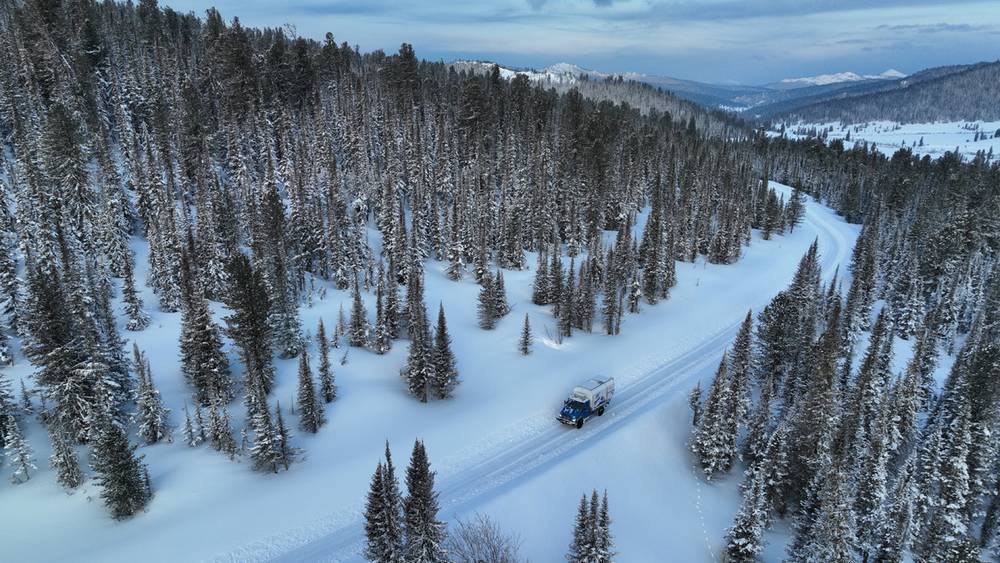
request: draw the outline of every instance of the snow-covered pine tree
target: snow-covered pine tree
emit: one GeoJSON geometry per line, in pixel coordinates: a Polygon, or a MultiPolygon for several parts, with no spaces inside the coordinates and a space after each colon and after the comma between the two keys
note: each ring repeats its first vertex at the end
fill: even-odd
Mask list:
{"type": "Polygon", "coordinates": [[[461,280],[464,274],[465,266],[466,246],[464,242],[463,227],[459,198],[455,197],[452,202],[451,223],[448,238],[446,257],[449,263],[446,273],[449,279],[456,281],[461,280]]]}
{"type": "Polygon", "coordinates": [[[130,251],[128,257],[124,262],[124,272],[122,286],[122,292],[123,310],[128,318],[125,326],[128,331],[140,331],[148,327],[151,321],[149,315],[143,310],[143,303],[135,286],[134,269],[133,264],[135,260],[130,251]]]}
{"type": "Polygon", "coordinates": [[[510,310],[506,294],[504,279],[502,271],[498,269],[496,272],[492,287],[494,306],[493,308],[498,319],[508,314],[510,310]]]}
{"type": "Polygon", "coordinates": [[[805,213],[805,198],[799,186],[795,184],[792,194],[784,211],[785,221],[788,227],[789,232],[793,232],[795,227],[800,223],[805,213]]]}
{"type": "Polygon", "coordinates": [[[373,476],[366,502],[365,517],[366,544],[364,554],[367,560],[379,563],[404,563],[404,543],[399,486],[392,463],[387,441],[386,446],[385,463],[380,461],[373,476]]]}
{"type": "Polygon", "coordinates": [[[940,468],[940,479],[938,505],[924,537],[923,556],[929,561],[969,561],[967,553],[970,536],[969,526],[968,500],[971,493],[968,457],[972,441],[971,420],[971,405],[962,388],[955,388],[956,396],[946,400],[952,400],[956,403],[954,419],[950,421],[943,435],[943,440],[946,447],[940,468]]]}
{"type": "Polygon", "coordinates": [[[890,374],[892,336],[889,324],[890,315],[885,307],[883,308],[870,334],[869,347],[858,372],[851,394],[847,420],[848,426],[846,430],[854,448],[854,458],[859,459],[863,450],[873,439],[872,435],[882,431],[877,422],[880,414],[888,409],[885,405],[888,389],[890,374]]]}
{"type": "Polygon", "coordinates": [[[153,382],[149,364],[144,353],[139,350],[137,344],[133,344],[133,363],[138,385],[136,392],[136,411],[134,415],[134,421],[138,430],[138,435],[145,444],[154,444],[164,440],[168,441],[172,440],[169,422],[170,410],[164,407],[160,394],[153,382]]]}
{"type": "Polygon", "coordinates": [[[333,370],[330,363],[327,337],[323,321],[320,318],[316,338],[319,357],[319,363],[318,370],[319,378],[320,396],[324,403],[331,403],[336,397],[336,393],[337,389],[335,383],[333,370]]]}
{"type": "Polygon", "coordinates": [[[566,275],[566,279],[560,292],[561,300],[558,311],[558,323],[559,333],[561,337],[568,337],[572,336],[575,305],[577,298],[577,293],[575,287],[575,258],[571,258],[570,265],[566,275]]]}
{"type": "Polygon", "coordinates": [[[611,526],[612,520],[610,516],[607,490],[603,492],[597,520],[597,530],[596,561],[599,563],[611,563],[616,554],[614,551],[614,540],[611,531],[611,526]]]}
{"type": "Polygon", "coordinates": [[[379,277],[376,289],[376,319],[374,332],[372,340],[372,349],[378,354],[384,354],[391,349],[392,343],[384,303],[384,284],[385,276],[383,272],[379,277]]]}
{"type": "Polygon", "coordinates": [[[275,460],[276,466],[280,465],[287,471],[290,467],[299,457],[300,451],[292,445],[290,440],[291,434],[283,419],[283,415],[280,406],[280,402],[276,402],[275,411],[275,419],[274,428],[276,441],[275,456],[275,460]]]}
{"type": "Polygon", "coordinates": [[[841,413],[839,408],[841,397],[838,360],[843,356],[843,335],[839,322],[839,310],[835,304],[835,310],[819,341],[812,345],[809,354],[810,367],[796,385],[800,389],[790,396],[794,407],[788,415],[791,424],[790,437],[788,488],[784,495],[791,495],[787,502],[798,503],[812,489],[818,490],[817,477],[830,466],[841,413]]]}
{"type": "Polygon", "coordinates": [[[524,321],[518,345],[518,350],[521,355],[528,355],[531,353],[531,349],[533,338],[529,318],[529,314],[525,313],[524,321]]]}
{"type": "Polygon", "coordinates": [[[608,277],[605,281],[602,306],[603,326],[606,335],[616,335],[618,327],[617,319],[620,313],[618,309],[618,286],[616,281],[613,276],[614,269],[613,264],[614,260],[613,255],[614,250],[609,248],[608,259],[609,268],[608,271],[608,277]]]}
{"type": "Polygon", "coordinates": [[[900,471],[893,488],[886,511],[885,518],[878,526],[879,539],[878,550],[875,556],[874,561],[888,563],[901,563],[911,543],[913,527],[914,506],[916,494],[914,475],[916,467],[916,454],[912,452],[900,471]]]}
{"type": "Polygon", "coordinates": [[[923,331],[917,342],[914,355],[908,363],[903,375],[896,383],[891,392],[889,408],[891,410],[888,446],[897,461],[910,453],[919,430],[919,417],[923,410],[926,403],[923,393],[923,386],[924,378],[920,364],[921,350],[926,339],[930,335],[930,331],[923,331]]]}
{"type": "MultiPolygon", "coordinates": [[[[6,232],[0,231],[0,311],[6,318],[7,324],[17,332],[20,333],[19,327],[20,323],[19,315],[21,311],[22,304],[21,287],[22,281],[18,278],[17,265],[17,257],[12,239],[6,232]]],[[[7,204],[4,186],[0,185],[0,205],[7,210],[7,204]]]]}
{"type": "Polygon", "coordinates": [[[640,265],[643,269],[642,276],[642,293],[650,305],[654,304],[658,301],[660,294],[660,286],[664,282],[663,269],[663,233],[664,229],[662,224],[663,208],[663,193],[661,176],[657,174],[656,182],[652,189],[650,214],[644,227],[639,248],[638,259],[640,265]]]}
{"type": "Polygon", "coordinates": [[[407,383],[410,393],[424,402],[428,401],[434,378],[433,343],[423,295],[423,273],[418,262],[414,260],[408,271],[407,290],[407,313],[410,342],[406,365],[402,374],[407,383]]]}
{"type": "Polygon", "coordinates": [[[577,327],[589,333],[592,332],[597,296],[600,286],[601,279],[600,275],[600,260],[593,256],[589,256],[585,262],[586,268],[581,269],[580,290],[578,296],[576,313],[577,327]]]}
{"type": "MultiPolygon", "coordinates": [[[[178,211],[173,200],[167,194],[166,188],[161,185],[157,188],[155,227],[150,237],[150,267],[147,273],[147,282],[156,292],[161,310],[165,312],[174,312],[179,309],[181,298],[181,291],[179,274],[182,251],[179,235],[184,232],[178,230],[178,211]]],[[[159,172],[153,172],[152,177],[159,178],[159,172]]]]}
{"type": "Polygon", "coordinates": [[[151,489],[145,478],[146,470],[141,456],[135,456],[135,446],[131,445],[123,429],[107,420],[102,425],[92,446],[92,467],[97,474],[97,482],[102,488],[101,495],[113,518],[121,520],[130,517],[143,510],[151,499],[151,489]]]}
{"type": "Polygon", "coordinates": [[[262,388],[258,387],[253,391],[257,396],[255,402],[261,405],[255,408],[250,416],[249,424],[252,434],[252,442],[250,448],[250,455],[254,470],[277,473],[279,468],[279,438],[274,424],[271,418],[270,410],[266,403],[266,399],[262,388]]]}
{"type": "Polygon", "coordinates": [[[369,338],[369,323],[367,317],[367,312],[361,297],[359,284],[356,279],[353,285],[352,304],[349,329],[348,330],[348,339],[350,346],[357,347],[367,347],[369,338]]]}
{"type": "Polygon", "coordinates": [[[888,411],[884,410],[880,415],[873,432],[863,438],[865,443],[859,446],[864,455],[862,459],[856,461],[856,468],[853,512],[854,510],[856,523],[857,549],[863,560],[870,560],[877,554],[881,540],[880,527],[885,520],[886,501],[890,467],[888,467],[889,455],[886,435],[889,424],[888,411]]]}
{"type": "Polygon", "coordinates": [[[571,563],[611,563],[615,555],[613,538],[610,529],[611,520],[608,509],[607,492],[601,500],[595,488],[591,493],[589,501],[586,494],[582,495],[574,526],[573,537],[566,556],[567,561],[571,563]]]}
{"type": "Polygon", "coordinates": [[[83,142],[84,138],[77,115],[60,101],[50,104],[44,123],[44,129],[39,140],[42,164],[48,180],[52,185],[53,195],[60,200],[65,228],[78,240],[87,240],[87,235],[93,231],[97,213],[96,194],[93,188],[83,142]]]}
{"type": "Polygon", "coordinates": [[[755,379],[760,386],[770,388],[776,398],[784,385],[795,352],[792,348],[794,340],[793,323],[797,316],[791,296],[787,290],[781,292],[759,313],[756,332],[755,361],[755,379]]]}
{"type": "Polygon", "coordinates": [[[548,283],[546,284],[548,292],[548,302],[553,305],[553,314],[558,317],[559,313],[559,309],[562,305],[562,294],[564,281],[563,274],[563,267],[561,253],[561,247],[557,244],[553,244],[551,255],[551,261],[547,270],[548,274],[548,283]]]}
{"type": "MultiPolygon", "coordinates": [[[[260,397],[266,397],[273,385],[274,373],[272,362],[271,339],[271,328],[268,318],[270,302],[265,284],[261,274],[252,267],[248,258],[239,252],[229,263],[227,272],[232,284],[229,293],[229,304],[233,311],[231,315],[225,317],[227,332],[240,349],[240,355],[245,367],[244,385],[248,399],[248,406],[258,407],[254,400],[258,398],[256,388],[260,388],[260,397]]],[[[266,405],[260,410],[267,410],[266,405]]]]}
{"type": "Polygon", "coordinates": [[[438,508],[437,494],[434,489],[434,472],[430,470],[430,465],[423,442],[417,439],[406,474],[407,496],[403,503],[405,539],[405,560],[409,563],[445,563],[447,559],[443,544],[446,536],[445,523],[438,520],[437,516],[438,508]]]}
{"type": "Polygon", "coordinates": [[[339,307],[337,321],[334,328],[334,332],[331,338],[330,345],[334,348],[339,348],[341,340],[347,329],[347,324],[345,316],[342,302],[339,307]]]}
{"type": "Polygon", "coordinates": [[[640,305],[643,294],[638,275],[638,273],[633,275],[628,294],[628,309],[631,314],[636,314],[640,312],[640,305]]]}
{"type": "Polygon", "coordinates": [[[212,448],[225,454],[231,459],[235,458],[237,451],[237,445],[233,436],[232,431],[230,417],[226,404],[216,397],[211,407],[208,433],[212,448]]]}
{"type": "Polygon", "coordinates": [[[279,194],[277,184],[271,164],[271,159],[267,159],[268,169],[262,195],[260,220],[258,224],[258,229],[252,232],[255,264],[263,273],[263,279],[266,284],[270,301],[268,312],[268,320],[272,330],[271,336],[281,358],[289,358],[297,356],[302,346],[301,328],[298,316],[298,301],[288,254],[288,230],[283,203],[279,194]]]}
{"type": "Polygon", "coordinates": [[[799,527],[795,541],[788,546],[790,561],[801,562],[820,561],[834,563],[853,563],[855,559],[856,527],[843,468],[837,467],[829,467],[819,485],[817,500],[818,504],[811,525],[799,527]]]}
{"type": "Polygon", "coordinates": [[[764,386],[760,393],[760,398],[754,412],[749,420],[741,451],[741,458],[750,466],[760,461],[764,454],[771,428],[772,414],[771,409],[773,390],[768,386],[764,386]]]}
{"type": "Polygon", "coordinates": [[[201,435],[202,431],[197,428],[190,414],[186,402],[184,407],[185,417],[185,421],[182,430],[183,439],[185,444],[190,447],[196,447],[202,443],[201,435]]]}
{"type": "Polygon", "coordinates": [[[783,206],[780,202],[777,194],[773,188],[768,190],[767,198],[764,213],[764,221],[761,227],[763,240],[769,240],[773,234],[781,233],[783,226],[783,206]]]}
{"type": "Polygon", "coordinates": [[[432,384],[434,395],[439,399],[446,399],[450,397],[460,380],[458,374],[455,357],[451,349],[451,338],[448,332],[443,304],[440,303],[433,352],[434,376],[432,384]]]}
{"type": "Polygon", "coordinates": [[[494,328],[500,315],[496,309],[497,303],[493,290],[494,281],[493,277],[488,275],[483,277],[478,298],[478,319],[480,328],[486,330],[490,330],[494,328]]]}
{"type": "Polygon", "coordinates": [[[308,359],[308,352],[305,348],[300,354],[300,358],[298,374],[298,389],[297,400],[299,411],[299,427],[307,433],[316,433],[324,422],[322,405],[317,400],[312,373],[308,359]]]}
{"type": "Polygon", "coordinates": [[[695,428],[691,448],[707,478],[710,479],[719,473],[728,471],[736,457],[736,431],[732,383],[728,368],[729,360],[725,356],[720,364],[695,428]]]}
{"type": "Polygon", "coordinates": [[[365,509],[365,524],[366,542],[363,554],[367,560],[377,563],[395,563],[389,556],[389,547],[386,541],[386,527],[384,507],[384,473],[383,466],[380,460],[372,477],[369,491],[367,495],[365,509]]]}
{"type": "Polygon", "coordinates": [[[790,500],[788,493],[791,485],[789,478],[789,459],[791,420],[787,417],[780,421],[768,438],[761,460],[758,465],[760,471],[767,474],[765,480],[766,499],[768,507],[773,507],[780,517],[787,514],[790,500]]]}
{"type": "Polygon", "coordinates": [[[473,275],[476,283],[482,284],[485,280],[490,278],[489,265],[490,252],[486,238],[487,226],[483,224],[477,228],[476,240],[475,257],[473,265],[473,275]]]}
{"type": "Polygon", "coordinates": [[[546,305],[550,303],[549,298],[549,285],[548,262],[546,254],[544,251],[539,252],[533,284],[532,297],[532,302],[537,305],[546,305]]]}
{"type": "Polygon", "coordinates": [[[701,382],[697,381],[696,386],[689,392],[688,399],[689,406],[692,412],[692,426],[697,427],[699,423],[702,407],[702,395],[701,382]]]}
{"type": "Polygon", "coordinates": [[[763,548],[764,533],[768,526],[768,518],[764,472],[751,470],[747,478],[747,484],[744,489],[742,502],[732,527],[728,530],[726,538],[727,543],[724,560],[728,563],[755,563],[763,548]]]}
{"type": "Polygon", "coordinates": [[[385,321],[390,340],[400,337],[400,318],[398,282],[396,277],[387,272],[385,279],[385,300],[384,307],[385,321]]]}
{"type": "Polygon", "coordinates": [[[5,425],[4,442],[4,453],[12,468],[11,483],[20,484],[30,479],[32,471],[36,469],[32,449],[24,438],[16,417],[7,415],[2,421],[5,425]]]}
{"type": "Polygon", "coordinates": [[[748,311],[741,325],[728,358],[729,362],[728,371],[731,382],[730,399],[733,403],[731,410],[738,433],[745,423],[751,407],[750,387],[751,383],[751,374],[754,368],[753,363],[752,336],[753,322],[752,311],[748,311]]]}
{"type": "Polygon", "coordinates": [[[10,349],[9,341],[4,323],[1,319],[0,321],[0,365],[7,366],[13,365],[14,361],[13,355],[10,349]]]}
{"type": "Polygon", "coordinates": [[[196,401],[200,405],[209,406],[214,397],[221,397],[226,403],[233,398],[233,383],[227,358],[224,352],[220,328],[214,321],[207,301],[197,284],[194,273],[191,269],[191,260],[186,252],[182,256],[181,262],[182,276],[182,319],[180,341],[181,369],[188,383],[194,388],[196,401]]]}
{"type": "Polygon", "coordinates": [[[589,563],[590,550],[591,530],[593,526],[590,520],[590,509],[587,494],[582,494],[575,521],[572,540],[567,553],[566,558],[569,563],[589,563]]]}
{"type": "MultiPolygon", "coordinates": [[[[83,429],[85,433],[81,438],[91,443],[97,436],[103,423],[111,423],[124,427],[128,421],[124,408],[127,399],[122,396],[121,387],[111,376],[109,366],[92,355],[96,359],[86,360],[72,371],[72,377],[81,387],[89,381],[93,393],[92,399],[84,416],[83,429]]],[[[66,391],[65,395],[56,394],[55,398],[62,402],[69,400],[77,393],[71,385],[59,390],[66,391]]]]}
{"type": "Polygon", "coordinates": [[[11,384],[6,374],[0,370],[0,448],[5,444],[4,438],[6,430],[6,418],[13,418],[17,416],[17,406],[11,384]]]}
{"type": "Polygon", "coordinates": [[[396,476],[388,441],[385,443],[385,458],[383,486],[384,490],[383,497],[384,501],[383,506],[386,525],[385,529],[386,545],[390,547],[389,552],[391,561],[402,561],[405,553],[405,526],[403,518],[403,507],[404,501],[400,489],[399,482],[396,476]]]}
{"type": "Polygon", "coordinates": [[[29,269],[27,275],[28,288],[24,319],[26,337],[23,348],[25,354],[36,368],[35,380],[42,392],[43,398],[52,402],[49,415],[69,432],[74,440],[84,439],[88,433],[86,419],[94,401],[92,378],[82,378],[83,374],[78,368],[87,360],[79,338],[73,337],[82,329],[74,324],[75,317],[70,314],[64,283],[55,265],[55,257],[42,255],[29,269]]]}
{"type": "Polygon", "coordinates": [[[49,434],[52,445],[52,453],[49,460],[50,466],[56,473],[57,483],[67,489],[73,489],[79,486],[84,481],[84,475],[80,466],[76,453],[70,440],[66,433],[54,425],[49,425],[49,434]]]}
{"type": "Polygon", "coordinates": [[[850,339],[856,339],[862,330],[866,330],[869,326],[869,319],[874,297],[874,289],[876,270],[876,242],[877,236],[872,232],[876,227],[866,223],[863,227],[855,246],[851,267],[853,278],[845,303],[845,334],[850,339]]]}

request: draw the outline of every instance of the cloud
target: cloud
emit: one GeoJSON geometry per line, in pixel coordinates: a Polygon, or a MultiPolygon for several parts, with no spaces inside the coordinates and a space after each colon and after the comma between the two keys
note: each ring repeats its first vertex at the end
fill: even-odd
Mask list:
{"type": "Polygon", "coordinates": [[[940,0],[822,0],[756,0],[752,1],[732,0],[715,1],[711,0],[650,0],[646,10],[635,10],[622,13],[617,17],[644,19],[654,17],[662,20],[705,21],[742,20],[759,18],[809,16],[813,15],[872,10],[915,8],[930,6],[940,6],[940,0]]]}
{"type": "MultiPolygon", "coordinates": [[[[320,0],[291,0],[287,4],[266,0],[213,0],[227,18],[238,15],[245,25],[276,27],[291,21],[303,35],[320,39],[327,30],[367,51],[379,49],[394,51],[402,41],[413,44],[419,56],[432,59],[487,58],[509,65],[539,67],[565,61],[609,72],[635,71],[707,81],[762,83],[787,77],[845,71],[871,74],[892,67],[911,72],[930,66],[1000,58],[1000,13],[994,0],[320,0]]],[[[177,9],[204,10],[204,0],[159,0],[177,9]]]]}
{"type": "Polygon", "coordinates": [[[876,29],[894,31],[913,31],[919,33],[930,34],[948,32],[962,32],[985,31],[992,29],[994,26],[962,24],[955,24],[940,22],[942,23],[922,24],[903,24],[893,25],[883,24],[876,27],[876,29]]]}

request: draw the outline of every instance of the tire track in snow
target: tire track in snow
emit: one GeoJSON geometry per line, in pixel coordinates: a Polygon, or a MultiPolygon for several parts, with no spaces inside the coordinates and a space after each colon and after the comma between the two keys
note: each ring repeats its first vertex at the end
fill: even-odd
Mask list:
{"type": "MultiPolygon", "coordinates": [[[[578,430],[555,423],[511,448],[507,447],[485,457],[453,474],[440,476],[439,498],[442,515],[464,512],[528,476],[539,472],[595,444],[598,438],[612,433],[656,406],[676,389],[712,372],[729,343],[735,337],[741,318],[622,388],[616,396],[613,410],[578,430]]],[[[220,557],[215,561],[276,561],[280,562],[361,560],[364,541],[363,516],[359,510],[353,519],[334,529],[316,533],[315,527],[308,531],[267,538],[220,557]]],[[[822,214],[827,212],[808,205],[804,222],[818,231],[818,236],[829,240],[832,247],[821,252],[821,265],[826,278],[834,265],[843,263],[850,250],[847,237],[822,214]]],[[[714,555],[707,537],[709,554],[714,555]]],[[[810,198],[809,202],[819,207],[819,203],[810,198]]]]}

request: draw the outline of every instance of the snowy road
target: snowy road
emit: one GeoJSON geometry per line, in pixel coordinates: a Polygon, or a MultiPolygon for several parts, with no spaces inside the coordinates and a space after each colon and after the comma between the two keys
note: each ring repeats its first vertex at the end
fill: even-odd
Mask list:
{"type": "MultiPolygon", "coordinates": [[[[694,381],[711,373],[736,333],[739,323],[734,322],[683,351],[667,362],[622,386],[607,414],[586,424],[582,430],[571,429],[554,421],[510,447],[506,445],[464,467],[441,474],[439,484],[441,512],[445,514],[465,513],[500,492],[598,443],[597,438],[617,431],[676,393],[685,393],[694,381]]],[[[298,545],[291,545],[290,536],[266,539],[222,557],[217,560],[269,560],[285,562],[316,561],[360,561],[364,541],[363,520],[358,514],[354,520],[308,539],[298,536],[298,545]]],[[[851,250],[850,240],[829,210],[812,202],[808,206],[803,226],[817,234],[824,273],[829,276],[835,266],[846,267],[851,250]]],[[[758,310],[768,299],[763,299],[753,307],[758,310]]]]}

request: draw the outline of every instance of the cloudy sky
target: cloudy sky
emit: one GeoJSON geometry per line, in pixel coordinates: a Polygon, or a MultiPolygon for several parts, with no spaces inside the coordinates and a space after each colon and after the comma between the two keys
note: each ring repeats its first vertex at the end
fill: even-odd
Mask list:
{"type": "Polygon", "coordinates": [[[783,78],[843,71],[874,74],[893,67],[909,74],[924,67],[1000,59],[1000,6],[996,0],[980,1],[880,0],[304,0],[220,0],[211,3],[194,0],[161,0],[162,4],[201,15],[209,5],[215,5],[227,20],[237,15],[245,25],[272,26],[291,24],[300,35],[321,39],[327,31],[365,51],[380,49],[394,52],[403,41],[412,43],[419,57],[430,59],[482,58],[516,66],[540,67],[557,62],[572,62],[585,67],[614,72],[634,71],[721,83],[765,83],[783,78]]]}

